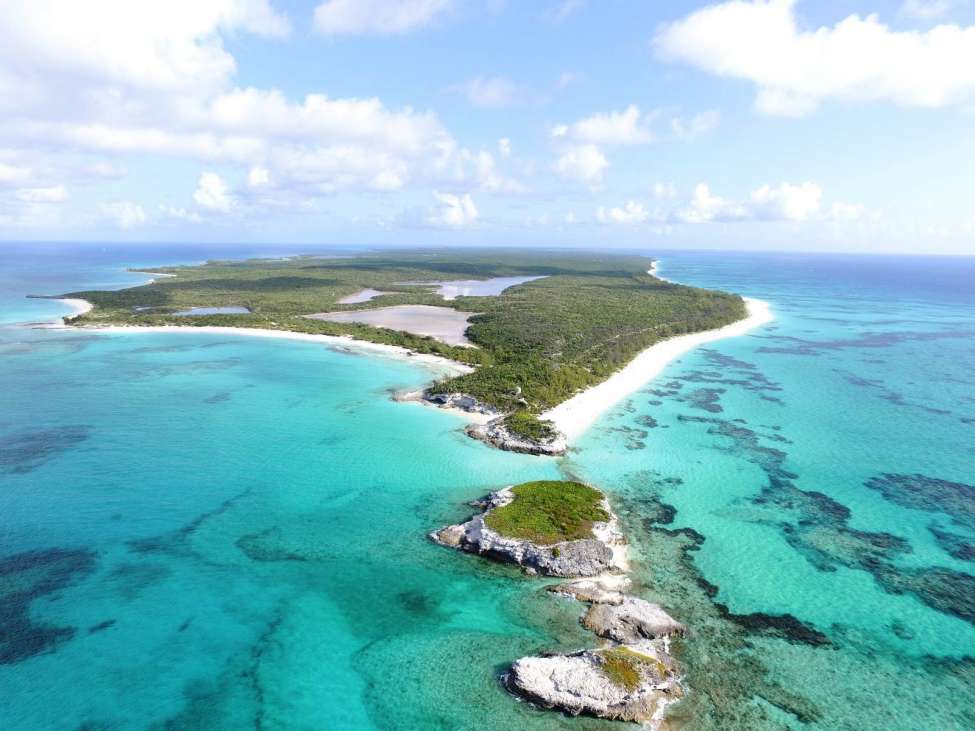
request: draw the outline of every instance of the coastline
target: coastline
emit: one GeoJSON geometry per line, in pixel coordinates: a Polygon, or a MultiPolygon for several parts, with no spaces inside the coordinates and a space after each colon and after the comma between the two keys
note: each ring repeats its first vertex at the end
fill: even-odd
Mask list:
{"type": "MultiPolygon", "coordinates": [[[[709,342],[741,335],[775,320],[770,305],[766,301],[744,297],[748,315],[743,319],[717,329],[668,338],[638,353],[628,364],[604,381],[580,392],[538,416],[542,419],[550,420],[569,442],[578,439],[609,409],[659,375],[670,362],[699,346],[709,342]]],[[[87,329],[108,333],[159,332],[163,333],[188,332],[269,337],[319,343],[338,350],[403,359],[426,366],[441,376],[454,376],[473,372],[474,367],[440,356],[415,353],[403,347],[369,342],[348,337],[303,333],[281,330],[224,326],[108,326],[80,326],[87,329]]],[[[74,309],[72,316],[86,313],[94,307],[87,300],[64,298],[64,302],[74,309]]],[[[487,423],[481,415],[455,408],[445,408],[451,412],[473,424],[487,423]]],[[[423,403],[423,399],[404,394],[400,401],[423,403]]],[[[647,273],[666,281],[670,281],[656,274],[658,266],[655,261],[647,273]]],[[[62,325],[72,327],[61,318],[62,325]]]]}
{"type": "MultiPolygon", "coordinates": [[[[76,326],[64,324],[68,327],[110,334],[167,333],[199,333],[225,335],[237,335],[274,338],[317,343],[344,352],[391,357],[422,365],[444,376],[462,375],[474,371],[471,366],[440,356],[416,353],[400,346],[373,343],[344,336],[304,333],[282,330],[221,326],[124,326],[118,325],[96,326],[76,326]]],[[[83,314],[93,307],[85,300],[63,299],[76,308],[86,307],[73,314],[83,314]]]]}
{"type": "Polygon", "coordinates": [[[641,352],[626,365],[603,382],[581,392],[542,414],[539,418],[550,420],[570,441],[579,437],[604,413],[633,392],[637,391],[662,372],[670,362],[702,344],[730,337],[742,335],[755,328],[775,320],[770,306],[766,301],[743,297],[748,313],[746,318],[717,329],[673,337],[662,341],[641,352]]]}

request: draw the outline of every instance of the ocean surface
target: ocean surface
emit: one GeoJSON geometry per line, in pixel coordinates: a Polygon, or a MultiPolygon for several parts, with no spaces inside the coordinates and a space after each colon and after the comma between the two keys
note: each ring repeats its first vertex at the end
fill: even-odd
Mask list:
{"type": "Polygon", "coordinates": [[[692,629],[679,650],[691,691],[674,722],[686,729],[972,729],[975,718],[975,259],[658,252],[661,275],[681,282],[723,288],[770,301],[777,321],[746,336],[712,343],[685,356],[602,419],[564,460],[501,453],[464,437],[456,416],[389,398],[396,389],[419,387],[434,375],[422,365],[291,341],[194,333],[100,334],[24,326],[68,313],[63,303],[23,297],[146,281],[124,268],[272,253],[253,249],[1,245],[0,261],[0,728],[10,731],[45,729],[610,729],[624,726],[539,711],[506,695],[496,678],[507,663],[523,654],[584,647],[593,639],[578,626],[579,604],[546,595],[539,579],[430,544],[425,532],[470,514],[465,502],[511,482],[562,475],[583,478],[610,492],[634,544],[636,592],[662,603],[692,629]]]}

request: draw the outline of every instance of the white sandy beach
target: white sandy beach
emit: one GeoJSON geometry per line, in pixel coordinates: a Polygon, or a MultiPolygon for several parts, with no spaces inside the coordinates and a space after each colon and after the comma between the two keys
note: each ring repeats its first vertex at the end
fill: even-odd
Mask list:
{"type": "MultiPolygon", "coordinates": [[[[279,330],[252,328],[241,328],[222,326],[124,326],[113,325],[100,327],[87,325],[83,329],[110,334],[166,333],[199,333],[225,335],[237,335],[263,337],[318,343],[345,352],[382,356],[408,360],[412,363],[423,365],[436,373],[438,377],[453,376],[472,372],[473,367],[444,357],[427,354],[419,354],[402,347],[357,340],[350,337],[303,333],[279,330]]],[[[70,303],[72,307],[78,308],[78,313],[89,311],[92,306],[86,300],[63,300],[70,303]]]]}
{"type": "Polygon", "coordinates": [[[61,318],[62,325],[64,322],[64,317],[70,317],[87,313],[93,309],[93,305],[85,299],[66,298],[58,300],[72,308],[72,313],[61,318]]]}
{"type": "MultiPolygon", "coordinates": [[[[745,297],[747,318],[718,329],[674,337],[656,344],[638,354],[633,360],[605,381],[578,394],[541,415],[543,419],[550,419],[570,442],[578,438],[608,410],[660,374],[670,362],[698,346],[721,339],[740,336],[775,319],[768,302],[745,297]]],[[[428,367],[441,378],[472,372],[473,367],[440,356],[417,354],[398,346],[371,343],[347,337],[300,333],[279,330],[217,326],[104,326],[90,329],[108,333],[140,333],[150,332],[173,333],[187,332],[268,337],[318,343],[347,352],[398,358],[428,367]]],[[[78,313],[88,312],[92,306],[84,299],[64,299],[78,313]]],[[[484,416],[451,409],[471,422],[485,422],[484,416]]],[[[403,401],[423,401],[406,397],[403,401]]],[[[655,264],[650,273],[655,274],[655,264]]]]}
{"type": "Polygon", "coordinates": [[[769,304],[761,300],[744,297],[748,313],[747,318],[718,329],[674,337],[656,344],[638,354],[632,361],[605,381],[578,394],[541,415],[542,419],[550,419],[561,432],[571,441],[582,435],[601,415],[627,396],[643,387],[649,381],[661,373],[670,362],[696,347],[716,340],[742,335],[755,328],[775,320],[769,304]]]}

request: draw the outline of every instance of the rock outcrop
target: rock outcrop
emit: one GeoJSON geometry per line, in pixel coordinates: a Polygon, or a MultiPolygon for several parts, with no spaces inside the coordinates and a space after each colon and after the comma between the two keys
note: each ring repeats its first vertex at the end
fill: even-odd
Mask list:
{"type": "Polygon", "coordinates": [[[503,450],[545,456],[558,456],[564,454],[567,449],[567,442],[564,434],[558,433],[551,439],[546,441],[536,441],[513,433],[505,427],[503,416],[493,419],[485,424],[474,424],[467,427],[466,431],[469,436],[492,445],[503,450]]]}
{"type": "Polygon", "coordinates": [[[569,654],[526,657],[516,661],[502,680],[509,691],[534,704],[574,715],[584,714],[608,719],[648,723],[661,720],[667,706],[683,694],[674,670],[672,660],[654,644],[647,642],[601,650],[585,650],[569,654]]]}
{"type": "Polygon", "coordinates": [[[494,408],[483,403],[474,397],[464,393],[434,394],[428,392],[424,392],[421,397],[430,403],[443,408],[458,409],[470,413],[482,414],[493,417],[499,416],[499,412],[494,408]]]}
{"type": "MultiPolygon", "coordinates": [[[[619,563],[619,551],[614,548],[626,541],[616,527],[615,516],[605,523],[594,525],[594,533],[603,536],[544,545],[539,545],[526,540],[501,535],[489,527],[484,520],[491,510],[507,505],[515,498],[510,487],[493,493],[474,504],[486,511],[463,523],[449,526],[431,533],[430,538],[439,544],[525,567],[528,572],[559,577],[590,577],[624,568],[619,563]]],[[[607,503],[606,511],[612,516],[607,503]]]]}
{"type": "Polygon", "coordinates": [[[626,643],[684,634],[686,629],[658,605],[636,597],[624,596],[619,603],[592,603],[582,620],[582,624],[597,635],[622,643],[626,643]]]}

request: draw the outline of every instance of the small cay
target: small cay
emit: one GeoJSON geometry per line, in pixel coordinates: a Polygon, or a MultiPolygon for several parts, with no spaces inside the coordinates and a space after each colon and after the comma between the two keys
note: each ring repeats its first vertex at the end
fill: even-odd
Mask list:
{"type": "Polygon", "coordinates": [[[667,707],[683,695],[676,665],[670,654],[670,639],[687,631],[660,606],[623,592],[629,585],[626,540],[604,494],[589,486],[569,481],[543,481],[526,483],[497,491],[472,504],[484,511],[464,523],[449,526],[429,534],[439,544],[522,566],[527,573],[574,579],[548,587],[548,592],[588,604],[580,622],[603,641],[600,647],[562,654],[548,653],[518,659],[502,677],[503,685],[512,693],[535,705],[574,715],[584,714],[607,719],[636,722],[659,729],[667,707]]]}

